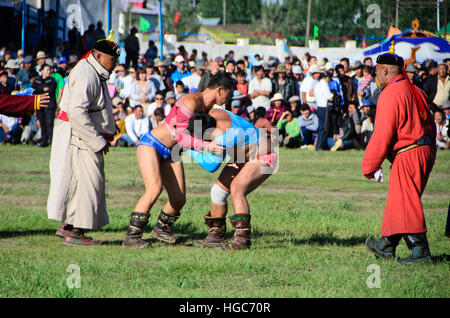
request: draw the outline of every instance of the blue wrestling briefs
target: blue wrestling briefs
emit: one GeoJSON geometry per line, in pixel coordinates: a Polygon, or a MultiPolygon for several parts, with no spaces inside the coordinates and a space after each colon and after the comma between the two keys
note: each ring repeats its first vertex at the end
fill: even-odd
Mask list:
{"type": "Polygon", "coordinates": [[[140,145],[144,145],[152,147],[157,150],[160,156],[160,161],[168,160],[171,156],[171,150],[168,148],[152,135],[150,131],[149,131],[140,139],[136,147],[137,149],[140,145]]]}

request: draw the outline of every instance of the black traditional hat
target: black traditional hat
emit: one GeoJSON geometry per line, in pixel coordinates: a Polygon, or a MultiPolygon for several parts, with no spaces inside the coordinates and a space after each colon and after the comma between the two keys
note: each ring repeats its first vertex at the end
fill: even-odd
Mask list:
{"type": "Polygon", "coordinates": [[[394,53],[394,46],[395,42],[393,41],[392,40],[390,50],[386,53],[382,54],[377,57],[376,63],[379,64],[396,65],[402,67],[404,66],[404,61],[402,57],[394,53]]]}
{"type": "Polygon", "coordinates": [[[98,40],[93,48],[101,52],[112,56],[119,57],[120,55],[120,47],[114,42],[113,37],[113,30],[110,30],[109,36],[105,39],[98,40]]]}

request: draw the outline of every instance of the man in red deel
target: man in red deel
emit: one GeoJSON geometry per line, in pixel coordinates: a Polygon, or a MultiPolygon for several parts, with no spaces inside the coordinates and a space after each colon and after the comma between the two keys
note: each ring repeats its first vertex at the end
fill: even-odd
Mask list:
{"type": "Polygon", "coordinates": [[[391,51],[377,57],[376,77],[382,88],[378,101],[374,131],[369,143],[362,161],[362,172],[366,178],[372,179],[386,157],[392,163],[389,180],[389,189],[383,217],[381,232],[382,238],[377,242],[372,236],[366,240],[365,245],[367,249],[378,257],[385,259],[391,259],[395,258],[395,250],[401,238],[405,239],[407,246],[413,253],[407,258],[396,258],[398,262],[407,264],[420,262],[431,263],[431,255],[426,235],[427,231],[421,199],[435,160],[436,152],[436,130],[433,118],[427,106],[425,94],[411,83],[406,74],[403,66],[404,62],[400,56],[394,54],[392,42],[391,51]]]}

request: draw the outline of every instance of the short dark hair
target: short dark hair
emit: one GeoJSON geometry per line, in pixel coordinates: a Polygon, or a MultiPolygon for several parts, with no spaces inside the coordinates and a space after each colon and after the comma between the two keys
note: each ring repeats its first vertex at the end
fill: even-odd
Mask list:
{"type": "Polygon", "coordinates": [[[310,112],[310,108],[308,104],[305,103],[301,105],[300,110],[302,111],[309,110],[310,112]]]}
{"type": "Polygon", "coordinates": [[[192,134],[194,134],[194,137],[200,139],[204,139],[210,136],[205,136],[205,131],[210,128],[215,128],[217,123],[215,118],[204,112],[195,112],[191,118],[190,118],[187,129],[192,134]],[[198,129],[195,129],[195,122],[197,121],[201,121],[201,134],[199,137],[198,133],[199,133],[198,129]]]}
{"type": "Polygon", "coordinates": [[[158,107],[154,110],[153,114],[154,116],[158,116],[158,115],[163,117],[164,119],[164,111],[162,107],[158,107]]]}
{"type": "Polygon", "coordinates": [[[207,87],[210,89],[214,89],[221,86],[225,88],[225,89],[232,90],[234,89],[234,84],[233,80],[229,74],[222,72],[220,72],[210,77],[210,79],[207,87]]]}

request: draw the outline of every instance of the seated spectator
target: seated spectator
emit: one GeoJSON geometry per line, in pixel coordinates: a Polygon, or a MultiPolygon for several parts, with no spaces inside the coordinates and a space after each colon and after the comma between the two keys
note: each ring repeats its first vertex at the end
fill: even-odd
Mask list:
{"type": "Polygon", "coordinates": [[[300,100],[299,96],[295,95],[293,96],[291,96],[288,101],[289,103],[289,108],[291,112],[293,117],[299,117],[300,115],[300,100]]]}
{"type": "Polygon", "coordinates": [[[176,100],[178,100],[182,95],[183,97],[183,93],[185,93],[185,89],[184,84],[181,80],[177,82],[176,83],[175,88],[175,92],[176,100]]]}
{"type": "Polygon", "coordinates": [[[1,70],[0,73],[0,94],[11,94],[11,93],[14,89],[14,87],[9,84],[8,81],[8,72],[4,70],[1,70]]]}
{"type": "Polygon", "coordinates": [[[236,115],[241,116],[241,104],[240,100],[232,100],[231,107],[231,112],[236,115]]]}
{"type": "Polygon", "coordinates": [[[150,119],[153,115],[154,111],[159,108],[163,109],[164,115],[164,117],[168,115],[171,109],[171,105],[164,102],[164,96],[162,92],[157,92],[155,95],[155,101],[152,103],[148,105],[147,109],[144,109],[144,115],[150,119]]]}
{"type": "Polygon", "coordinates": [[[441,111],[436,111],[434,114],[434,118],[436,126],[436,144],[439,149],[449,149],[450,147],[450,143],[448,135],[448,130],[449,122],[445,117],[444,113],[441,111]]]}
{"type": "Polygon", "coordinates": [[[301,135],[300,128],[298,124],[298,118],[293,116],[291,109],[286,109],[278,121],[276,126],[280,132],[280,136],[282,139],[282,145],[288,148],[299,148],[301,144],[301,135]]]}
{"type": "Polygon", "coordinates": [[[360,148],[360,146],[354,123],[351,117],[348,113],[344,113],[342,119],[343,117],[343,136],[336,140],[332,137],[327,138],[327,144],[331,151],[343,150],[353,148],[360,148]]]}
{"type": "Polygon", "coordinates": [[[156,128],[157,127],[163,123],[164,123],[166,117],[164,113],[163,108],[156,108],[153,114],[154,115],[150,117],[150,123],[151,127],[150,129],[156,128]]]}
{"type": "Polygon", "coordinates": [[[284,99],[281,93],[275,93],[275,94],[270,101],[271,101],[271,105],[268,111],[267,112],[266,117],[273,126],[277,123],[283,113],[286,109],[286,105],[283,105],[284,101],[284,99]]]}
{"type": "MultiPolygon", "coordinates": [[[[148,81],[146,78],[146,74],[144,69],[140,68],[137,72],[137,79],[132,81],[129,87],[129,95],[127,96],[129,100],[130,106],[134,107],[136,105],[146,105],[154,100],[154,98],[156,91],[155,87],[152,81],[148,81]]],[[[134,70],[130,70],[130,74],[133,74],[134,70]]]]}
{"type": "Polygon", "coordinates": [[[176,102],[175,93],[172,91],[168,91],[166,94],[165,98],[167,105],[170,105],[171,109],[173,106],[176,102]]]}
{"type": "Polygon", "coordinates": [[[361,132],[361,122],[362,124],[361,118],[362,116],[360,111],[359,111],[354,103],[350,103],[348,106],[348,112],[354,123],[357,134],[360,134],[361,132]]]}
{"type": "Polygon", "coordinates": [[[126,133],[131,139],[133,145],[137,145],[139,141],[149,130],[149,122],[148,118],[143,115],[143,107],[140,105],[136,105],[133,110],[133,114],[130,115],[125,119],[126,133]]]}
{"type": "Polygon", "coordinates": [[[266,119],[266,110],[264,106],[260,106],[255,109],[253,119],[252,118],[251,122],[255,127],[261,130],[265,133],[267,137],[271,136],[271,131],[273,127],[270,122],[266,119]]]}
{"type": "Polygon", "coordinates": [[[237,84],[236,85],[236,89],[240,91],[243,96],[245,97],[247,96],[248,88],[248,83],[246,80],[246,75],[245,71],[239,69],[236,75],[237,84]]]}
{"type": "Polygon", "coordinates": [[[114,114],[116,126],[119,130],[118,134],[115,135],[113,141],[111,141],[111,146],[115,147],[118,146],[126,146],[131,145],[135,142],[126,134],[126,125],[124,120],[120,118],[120,115],[118,111],[114,114]]]}
{"type": "Polygon", "coordinates": [[[305,147],[301,148],[308,148],[308,145],[314,145],[317,137],[317,132],[319,124],[318,118],[316,114],[312,113],[308,104],[305,103],[301,105],[300,111],[301,115],[298,119],[298,124],[301,132],[303,143],[305,147]]]}
{"type": "Polygon", "coordinates": [[[363,121],[362,126],[361,134],[362,136],[362,144],[364,150],[368,144],[373,133],[374,128],[375,116],[376,110],[372,107],[367,114],[367,118],[363,121]]]}
{"type": "Polygon", "coordinates": [[[4,144],[8,142],[12,144],[16,144],[20,142],[21,132],[22,134],[22,129],[20,125],[20,119],[18,118],[5,116],[0,114],[0,143],[4,144]]]}

